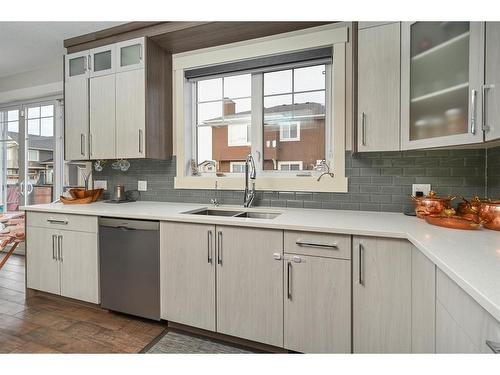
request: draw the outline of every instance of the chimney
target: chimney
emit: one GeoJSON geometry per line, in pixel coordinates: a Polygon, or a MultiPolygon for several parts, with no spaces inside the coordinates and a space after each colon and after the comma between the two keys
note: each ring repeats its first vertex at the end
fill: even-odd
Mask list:
{"type": "Polygon", "coordinates": [[[229,99],[225,98],[224,101],[224,116],[230,115],[234,115],[235,113],[235,102],[229,99]]]}

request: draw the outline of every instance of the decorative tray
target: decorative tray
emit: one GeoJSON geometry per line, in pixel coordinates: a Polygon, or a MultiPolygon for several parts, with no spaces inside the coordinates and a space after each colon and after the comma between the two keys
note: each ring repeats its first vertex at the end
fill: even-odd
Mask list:
{"type": "Polygon", "coordinates": [[[438,226],[455,229],[468,230],[476,230],[480,228],[482,224],[477,223],[472,220],[468,219],[458,216],[451,216],[433,215],[424,216],[427,223],[438,226]]]}

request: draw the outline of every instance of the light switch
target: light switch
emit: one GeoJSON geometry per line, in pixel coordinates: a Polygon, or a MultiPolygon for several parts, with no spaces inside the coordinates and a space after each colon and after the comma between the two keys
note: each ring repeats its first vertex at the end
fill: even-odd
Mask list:
{"type": "Polygon", "coordinates": [[[417,192],[422,192],[424,196],[428,195],[431,189],[431,185],[429,184],[413,184],[412,187],[412,195],[415,196],[417,192]]]}
{"type": "Polygon", "coordinates": [[[107,190],[107,180],[94,180],[93,185],[95,190],[101,188],[105,190],[107,190]]]}
{"type": "Polygon", "coordinates": [[[141,191],[147,191],[147,181],[138,181],[138,190],[141,191]]]}

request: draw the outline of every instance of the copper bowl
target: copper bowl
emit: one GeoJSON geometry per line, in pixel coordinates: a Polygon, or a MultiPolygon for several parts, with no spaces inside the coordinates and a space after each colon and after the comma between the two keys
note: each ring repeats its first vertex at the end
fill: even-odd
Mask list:
{"type": "Polygon", "coordinates": [[[476,196],[470,202],[462,196],[461,198],[463,202],[459,203],[457,207],[457,215],[462,217],[466,219],[472,220],[477,223],[481,222],[480,216],[479,214],[482,203],[487,203],[490,201],[486,199],[481,199],[476,196]]]}
{"type": "Polygon", "coordinates": [[[417,217],[423,219],[429,215],[437,215],[441,214],[444,210],[450,208],[451,202],[455,197],[448,197],[446,198],[442,197],[438,197],[434,191],[430,191],[429,195],[421,197],[416,197],[412,196],[415,206],[415,210],[417,217]]]}
{"type": "Polygon", "coordinates": [[[491,202],[483,202],[480,207],[479,216],[485,228],[493,230],[500,231],[500,201],[495,201],[491,202]]]}

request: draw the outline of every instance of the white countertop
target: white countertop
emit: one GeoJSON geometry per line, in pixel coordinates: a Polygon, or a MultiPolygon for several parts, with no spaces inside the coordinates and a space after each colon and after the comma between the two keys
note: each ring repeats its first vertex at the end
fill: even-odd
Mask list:
{"type": "MultiPolygon", "coordinates": [[[[100,202],[84,205],[64,205],[60,203],[28,206],[21,209],[32,211],[143,219],[176,221],[296,230],[400,238],[406,238],[420,250],[446,274],[460,286],[500,322],[500,232],[483,229],[474,231],[455,230],[432,226],[422,220],[397,213],[312,209],[276,208],[262,207],[251,209],[255,211],[281,212],[281,215],[273,219],[254,219],[182,214],[185,212],[211,206],[199,204],[142,201],[122,204],[109,204],[100,202]]],[[[218,208],[242,209],[241,206],[222,206],[218,208]]]]}

